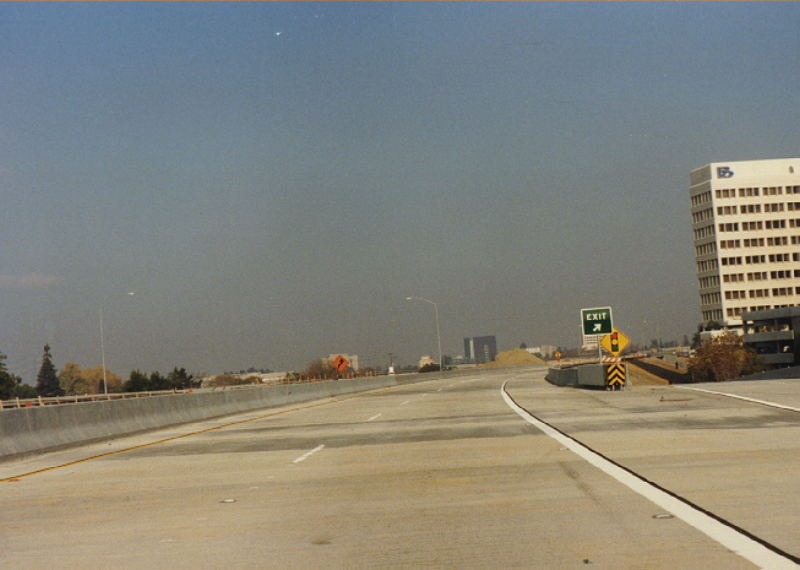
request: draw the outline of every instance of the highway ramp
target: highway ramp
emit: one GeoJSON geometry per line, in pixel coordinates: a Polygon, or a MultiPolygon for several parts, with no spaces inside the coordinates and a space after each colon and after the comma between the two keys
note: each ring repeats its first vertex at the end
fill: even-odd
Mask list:
{"type": "MultiPolygon", "coordinates": [[[[3,566],[32,568],[113,566],[117,568],[571,568],[754,568],[758,565],[634,491],[519,416],[502,397],[502,385],[524,409],[627,468],[726,521],[772,548],[789,568],[800,551],[800,505],[795,477],[800,465],[800,416],[795,412],[722,396],[662,386],[635,387],[618,393],[554,387],[545,381],[542,366],[499,370],[481,370],[469,375],[440,379],[170,428],[162,431],[0,464],[1,539],[0,562],[3,566]]],[[[796,385],[729,383],[762,396],[800,405],[796,385]]]]}

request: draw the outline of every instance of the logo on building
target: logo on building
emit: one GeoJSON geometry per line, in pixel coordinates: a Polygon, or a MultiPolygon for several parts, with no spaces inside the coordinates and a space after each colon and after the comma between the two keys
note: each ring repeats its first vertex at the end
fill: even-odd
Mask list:
{"type": "Polygon", "coordinates": [[[721,167],[717,167],[717,177],[720,178],[730,178],[734,176],[734,172],[728,166],[725,166],[721,167]]]}

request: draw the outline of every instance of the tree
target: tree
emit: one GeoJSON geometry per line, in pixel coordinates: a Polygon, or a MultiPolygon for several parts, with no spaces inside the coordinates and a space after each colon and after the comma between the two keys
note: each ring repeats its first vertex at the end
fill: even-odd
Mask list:
{"type": "MultiPolygon", "coordinates": [[[[59,385],[66,395],[96,394],[105,392],[104,382],[103,367],[99,365],[92,368],[85,369],[81,369],[78,364],[71,362],[66,364],[59,375],[59,385]]],[[[121,388],[122,380],[119,376],[105,368],[105,380],[107,388],[109,392],[119,392],[121,388]]]]}
{"type": "Polygon", "coordinates": [[[335,379],[339,377],[339,373],[331,364],[326,361],[321,359],[317,359],[309,364],[303,374],[307,378],[331,378],[335,379]]]}
{"type": "Polygon", "coordinates": [[[123,384],[122,389],[125,392],[140,392],[149,390],[149,379],[146,374],[138,370],[133,370],[130,374],[129,379],[123,384]]]}
{"type": "Polygon", "coordinates": [[[9,399],[19,396],[18,389],[21,383],[21,379],[7,371],[5,363],[7,356],[0,352],[0,400],[9,399]]]}
{"type": "Polygon", "coordinates": [[[421,373],[433,372],[441,370],[438,363],[428,363],[430,364],[426,364],[420,368],[419,368],[418,372],[421,373]]]}
{"type": "Polygon", "coordinates": [[[20,378],[16,376],[13,377],[16,379],[17,384],[16,391],[16,397],[23,399],[31,399],[36,397],[36,391],[34,387],[28,384],[22,382],[20,378]]]}
{"type": "Polygon", "coordinates": [[[737,378],[745,374],[750,374],[764,369],[764,365],[753,350],[745,345],[741,336],[731,332],[726,332],[725,334],[703,341],[693,357],[689,359],[688,370],[694,381],[725,381],[737,378]]]}
{"type": "MultiPolygon", "coordinates": [[[[90,393],[104,393],[104,384],[103,373],[104,369],[101,364],[91,368],[85,369],[81,372],[81,376],[85,379],[89,386],[90,393]]],[[[122,391],[122,378],[112,372],[107,368],[105,368],[105,381],[108,392],[114,393],[122,391]]]]}
{"type": "Polygon", "coordinates": [[[90,393],[92,389],[90,385],[83,376],[79,364],[72,362],[67,363],[59,374],[59,384],[62,390],[65,395],[77,395],[90,393]]]}
{"type": "Polygon", "coordinates": [[[192,374],[190,374],[183,368],[174,367],[173,371],[167,375],[167,381],[171,388],[180,389],[188,389],[194,387],[198,384],[195,380],[192,374]]]}
{"type": "Polygon", "coordinates": [[[161,391],[168,390],[172,389],[167,377],[162,376],[159,372],[155,371],[150,374],[150,376],[148,384],[149,386],[148,390],[153,391],[161,391]]]}
{"type": "Polygon", "coordinates": [[[60,387],[56,369],[53,363],[49,345],[45,345],[42,359],[42,363],[37,378],[36,391],[38,395],[48,397],[60,396],[64,393],[60,387]]]}
{"type": "Polygon", "coordinates": [[[209,385],[215,387],[258,384],[261,383],[260,377],[256,375],[246,376],[239,376],[231,374],[221,374],[223,375],[218,375],[211,379],[209,385]]]}

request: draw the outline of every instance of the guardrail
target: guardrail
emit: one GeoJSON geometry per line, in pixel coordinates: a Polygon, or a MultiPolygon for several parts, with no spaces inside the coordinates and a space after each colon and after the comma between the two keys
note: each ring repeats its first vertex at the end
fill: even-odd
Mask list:
{"type": "Polygon", "coordinates": [[[106,394],[92,394],[56,397],[39,397],[31,399],[25,399],[15,398],[11,400],[0,400],[0,410],[43,406],[47,406],[111,400],[179,394],[184,393],[191,393],[196,389],[176,390],[164,391],[112,393],[106,394]]]}
{"type": "MultiPolygon", "coordinates": [[[[0,410],[72,404],[113,400],[182,394],[197,392],[210,392],[228,390],[236,390],[264,386],[304,384],[327,381],[331,378],[310,378],[304,379],[285,378],[257,384],[240,384],[224,386],[217,386],[202,388],[177,389],[157,391],[127,392],[119,392],[104,394],[89,394],[53,397],[40,397],[29,399],[16,398],[8,400],[0,400],[0,410]]],[[[370,375],[358,376],[351,375],[342,377],[342,379],[352,379],[372,377],[377,376],[371,373],[370,375]]]]}

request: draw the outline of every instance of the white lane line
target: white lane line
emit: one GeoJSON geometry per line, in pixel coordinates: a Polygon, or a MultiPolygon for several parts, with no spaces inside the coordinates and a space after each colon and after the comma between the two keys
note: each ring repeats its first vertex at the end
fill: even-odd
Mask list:
{"type": "Polygon", "coordinates": [[[305,460],[314,454],[320,451],[326,447],[323,443],[315,448],[309,451],[304,454],[293,460],[293,463],[297,464],[305,460]]]}
{"type": "Polygon", "coordinates": [[[792,559],[792,555],[784,553],[775,547],[771,548],[752,535],[709,513],[606,458],[569,436],[535,417],[518,405],[506,392],[506,382],[501,388],[502,396],[508,406],[527,422],[534,426],[586,461],[617,480],[635,492],[669,512],[721,544],[731,551],[741,556],[761,568],[774,570],[797,569],[798,565],[792,559]]]}
{"type": "Polygon", "coordinates": [[[711,390],[694,387],[678,386],[674,387],[686,390],[690,390],[728,397],[741,400],[760,404],[776,408],[788,410],[789,411],[800,412],[800,408],[785,405],[758,399],[727,393],[711,390]]]}
{"type": "Polygon", "coordinates": [[[382,416],[382,413],[379,413],[369,418],[367,421],[372,421],[382,416]]]}
{"type": "Polygon", "coordinates": [[[399,406],[405,405],[411,402],[409,401],[411,400],[407,400],[405,401],[398,405],[401,405],[399,406]]]}

